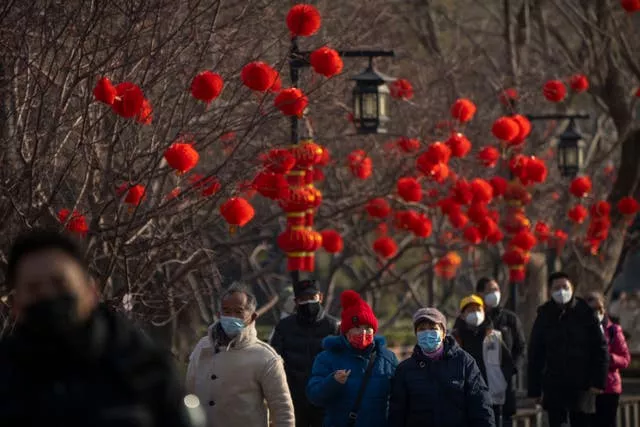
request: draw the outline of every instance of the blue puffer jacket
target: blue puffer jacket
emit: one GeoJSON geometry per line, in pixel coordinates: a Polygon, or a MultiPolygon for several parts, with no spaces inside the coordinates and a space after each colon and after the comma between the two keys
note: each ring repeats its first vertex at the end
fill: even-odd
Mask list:
{"type": "Polygon", "coordinates": [[[389,427],[496,427],[487,386],[475,361],[470,355],[460,348],[452,337],[445,337],[444,354],[442,360],[432,360],[425,356],[420,347],[416,346],[412,357],[402,362],[398,367],[393,380],[389,416],[389,427]]]}
{"type": "Polygon", "coordinates": [[[330,336],[323,340],[324,351],[317,356],[313,365],[311,377],[307,386],[307,396],[312,403],[325,409],[324,427],[347,427],[348,420],[361,384],[369,359],[370,353],[373,348],[377,352],[374,367],[361,403],[355,427],[387,427],[388,402],[390,391],[390,383],[398,362],[395,354],[385,347],[385,341],[383,337],[375,337],[374,346],[362,352],[352,348],[344,336],[330,336]],[[352,370],[345,385],[338,383],[334,378],[335,370],[352,370]]]}

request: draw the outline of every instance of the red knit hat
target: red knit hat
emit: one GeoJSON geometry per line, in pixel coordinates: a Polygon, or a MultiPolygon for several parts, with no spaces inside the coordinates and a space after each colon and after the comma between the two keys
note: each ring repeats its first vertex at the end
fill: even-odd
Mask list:
{"type": "Polygon", "coordinates": [[[341,332],[346,333],[350,328],[368,325],[374,328],[374,333],[377,332],[378,326],[378,321],[369,305],[362,299],[358,293],[352,290],[347,290],[341,293],[341,303],[342,307],[341,320],[341,332]]]}

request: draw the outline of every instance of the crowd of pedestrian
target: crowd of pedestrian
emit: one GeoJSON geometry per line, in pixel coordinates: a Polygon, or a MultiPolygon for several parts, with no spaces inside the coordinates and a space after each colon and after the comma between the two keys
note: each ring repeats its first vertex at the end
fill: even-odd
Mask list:
{"type": "Polygon", "coordinates": [[[400,363],[378,332],[379,321],[369,304],[352,290],[342,292],[340,320],[330,317],[323,308],[323,296],[313,280],[294,283],[292,314],[281,319],[267,344],[256,337],[256,298],[247,287],[237,284],[227,287],[219,302],[218,319],[191,352],[185,382],[187,397],[176,377],[171,360],[135,328],[100,303],[96,286],[85,265],[81,248],[72,239],[54,232],[34,231],[21,236],[12,247],[8,260],[7,283],[13,288],[12,305],[16,320],[15,330],[0,342],[0,420],[2,426],[152,426],[191,427],[196,419],[189,408],[201,407],[205,427],[511,427],[516,408],[514,376],[523,370],[526,350],[528,394],[547,411],[550,427],[558,427],[568,422],[575,427],[616,426],[616,412],[622,388],[619,370],[628,367],[631,358],[622,329],[607,316],[604,296],[596,293],[587,294],[584,299],[576,295],[576,286],[564,272],[553,273],[548,280],[550,300],[539,307],[527,347],[524,331],[516,314],[501,307],[501,289],[495,279],[484,278],[477,282],[476,292],[461,299],[453,328],[437,307],[419,308],[412,317],[415,347],[410,357],[400,363]]]}

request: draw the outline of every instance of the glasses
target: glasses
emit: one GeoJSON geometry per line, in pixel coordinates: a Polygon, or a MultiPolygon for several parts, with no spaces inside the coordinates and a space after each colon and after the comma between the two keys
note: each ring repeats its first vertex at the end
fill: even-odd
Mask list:
{"type": "Polygon", "coordinates": [[[374,329],[371,327],[353,327],[355,328],[351,328],[349,332],[353,334],[362,334],[371,335],[374,333],[374,329]]]}

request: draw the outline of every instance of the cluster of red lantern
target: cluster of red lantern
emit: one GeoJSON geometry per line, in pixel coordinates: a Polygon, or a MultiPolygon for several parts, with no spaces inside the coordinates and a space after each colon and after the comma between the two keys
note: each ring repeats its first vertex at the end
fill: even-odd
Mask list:
{"type": "Polygon", "coordinates": [[[102,77],[97,83],[93,90],[93,93],[96,100],[110,106],[115,113],[124,118],[135,118],[137,122],[145,125],[152,123],[152,108],[150,103],[145,97],[140,87],[133,83],[129,82],[120,83],[114,86],[108,77],[102,77]]]}
{"type": "Polygon", "coordinates": [[[70,232],[85,237],[89,229],[86,219],[86,217],[79,212],[75,210],[71,213],[69,209],[61,209],[58,213],[58,219],[60,223],[65,224],[65,229],[70,232]]]}
{"type": "Polygon", "coordinates": [[[368,179],[372,174],[373,163],[371,159],[364,150],[355,150],[349,154],[347,159],[349,168],[354,176],[360,179],[368,179]]]}
{"type": "Polygon", "coordinates": [[[437,276],[447,279],[450,279],[456,276],[457,270],[461,264],[461,257],[455,252],[448,252],[445,256],[441,257],[436,263],[434,267],[434,271],[437,276]]]}
{"type": "Polygon", "coordinates": [[[413,87],[409,81],[405,79],[396,79],[390,86],[390,94],[392,98],[400,99],[405,100],[409,100],[413,98],[414,94],[413,87]]]}

